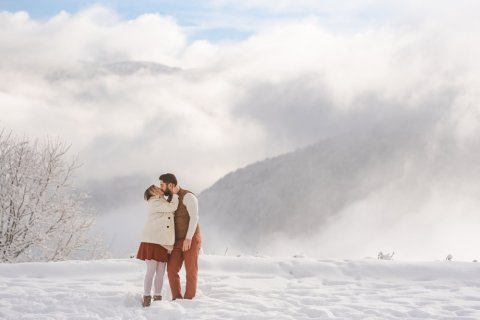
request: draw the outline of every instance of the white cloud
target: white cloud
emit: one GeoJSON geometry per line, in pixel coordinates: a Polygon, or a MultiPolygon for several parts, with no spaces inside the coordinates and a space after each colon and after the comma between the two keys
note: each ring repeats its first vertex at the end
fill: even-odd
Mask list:
{"type": "Polygon", "coordinates": [[[148,60],[172,65],[176,64],[176,55],[185,48],[186,40],[185,35],[174,19],[156,14],[144,14],[133,20],[122,20],[113,12],[101,6],[94,6],[73,15],[63,12],[44,22],[31,19],[27,13],[23,12],[12,13],[4,12],[0,15],[1,25],[0,36],[2,40],[2,66],[19,67],[34,69],[40,68],[44,71],[49,68],[61,66],[66,63],[82,61],[95,62],[118,60],[148,60]]]}
{"type": "MultiPolygon", "coordinates": [[[[1,125],[32,136],[60,136],[71,142],[85,163],[82,173],[85,179],[94,178],[108,179],[116,176],[140,173],[156,176],[165,170],[176,172],[198,191],[208,186],[223,174],[239,166],[310,143],[334,132],[338,117],[362,114],[369,117],[369,96],[381,102],[384,108],[422,109],[423,104],[433,104],[440,99],[450,99],[457,107],[453,115],[448,115],[443,122],[461,142],[478,134],[478,49],[473,32],[480,27],[462,1],[451,12],[443,2],[429,12],[426,6],[405,2],[392,2],[390,7],[381,6],[379,1],[322,2],[311,1],[301,4],[284,1],[272,6],[276,11],[297,5],[305,9],[316,7],[309,17],[271,19],[247,39],[214,43],[207,40],[189,42],[187,34],[192,30],[182,26],[173,17],[146,14],[130,20],[123,19],[109,9],[97,5],[75,14],[62,12],[46,21],[34,20],[25,13],[0,12],[0,91],[1,125]],[[326,9],[332,16],[338,9],[341,14],[355,15],[377,7],[379,14],[396,17],[398,23],[356,18],[352,25],[362,27],[334,29],[319,12],[326,9]],[[181,69],[171,73],[139,71],[128,76],[106,71],[105,65],[121,61],[149,61],[181,69]],[[448,12],[456,13],[441,24],[448,12]],[[410,27],[404,23],[415,20],[410,27]],[[424,22],[417,17],[429,17],[424,22]]],[[[226,2],[218,6],[231,6],[226,2]]]]}

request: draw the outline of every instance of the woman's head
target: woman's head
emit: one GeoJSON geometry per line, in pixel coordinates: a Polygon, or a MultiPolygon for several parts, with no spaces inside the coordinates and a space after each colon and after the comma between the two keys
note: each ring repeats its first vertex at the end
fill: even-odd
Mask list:
{"type": "Polygon", "coordinates": [[[151,197],[159,195],[163,195],[163,193],[161,190],[161,189],[154,185],[150,185],[145,191],[144,194],[144,198],[147,202],[151,197]]]}

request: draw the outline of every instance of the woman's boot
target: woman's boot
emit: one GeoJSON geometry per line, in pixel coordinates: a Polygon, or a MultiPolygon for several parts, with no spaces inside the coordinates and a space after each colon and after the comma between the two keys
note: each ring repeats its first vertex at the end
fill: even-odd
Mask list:
{"type": "Polygon", "coordinates": [[[143,307],[147,307],[150,306],[151,302],[151,296],[143,296],[143,304],[142,302],[143,307]]]}

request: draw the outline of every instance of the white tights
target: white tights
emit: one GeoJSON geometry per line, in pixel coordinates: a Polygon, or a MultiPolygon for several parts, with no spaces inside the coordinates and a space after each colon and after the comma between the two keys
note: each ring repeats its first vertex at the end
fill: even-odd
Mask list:
{"type": "Polygon", "coordinates": [[[161,262],[154,260],[145,260],[147,266],[147,270],[145,275],[144,284],[144,295],[148,296],[151,295],[152,283],[155,274],[154,287],[155,295],[161,295],[162,291],[164,274],[165,272],[166,264],[165,262],[161,262]]]}

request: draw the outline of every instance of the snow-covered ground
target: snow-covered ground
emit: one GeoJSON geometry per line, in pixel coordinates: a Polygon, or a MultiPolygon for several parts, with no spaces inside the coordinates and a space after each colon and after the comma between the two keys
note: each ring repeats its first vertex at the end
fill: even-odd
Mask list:
{"type": "Polygon", "coordinates": [[[0,264],[0,319],[78,319],[331,319],[480,319],[480,264],[469,262],[442,261],[424,262],[407,262],[366,259],[362,260],[322,260],[307,258],[278,258],[243,256],[239,257],[202,255],[200,261],[199,288],[197,298],[191,301],[183,300],[171,302],[167,280],[164,290],[165,301],[153,302],[152,307],[144,309],[140,305],[144,267],[143,262],[135,259],[112,259],[93,261],[70,261],[51,263],[0,264]]]}

